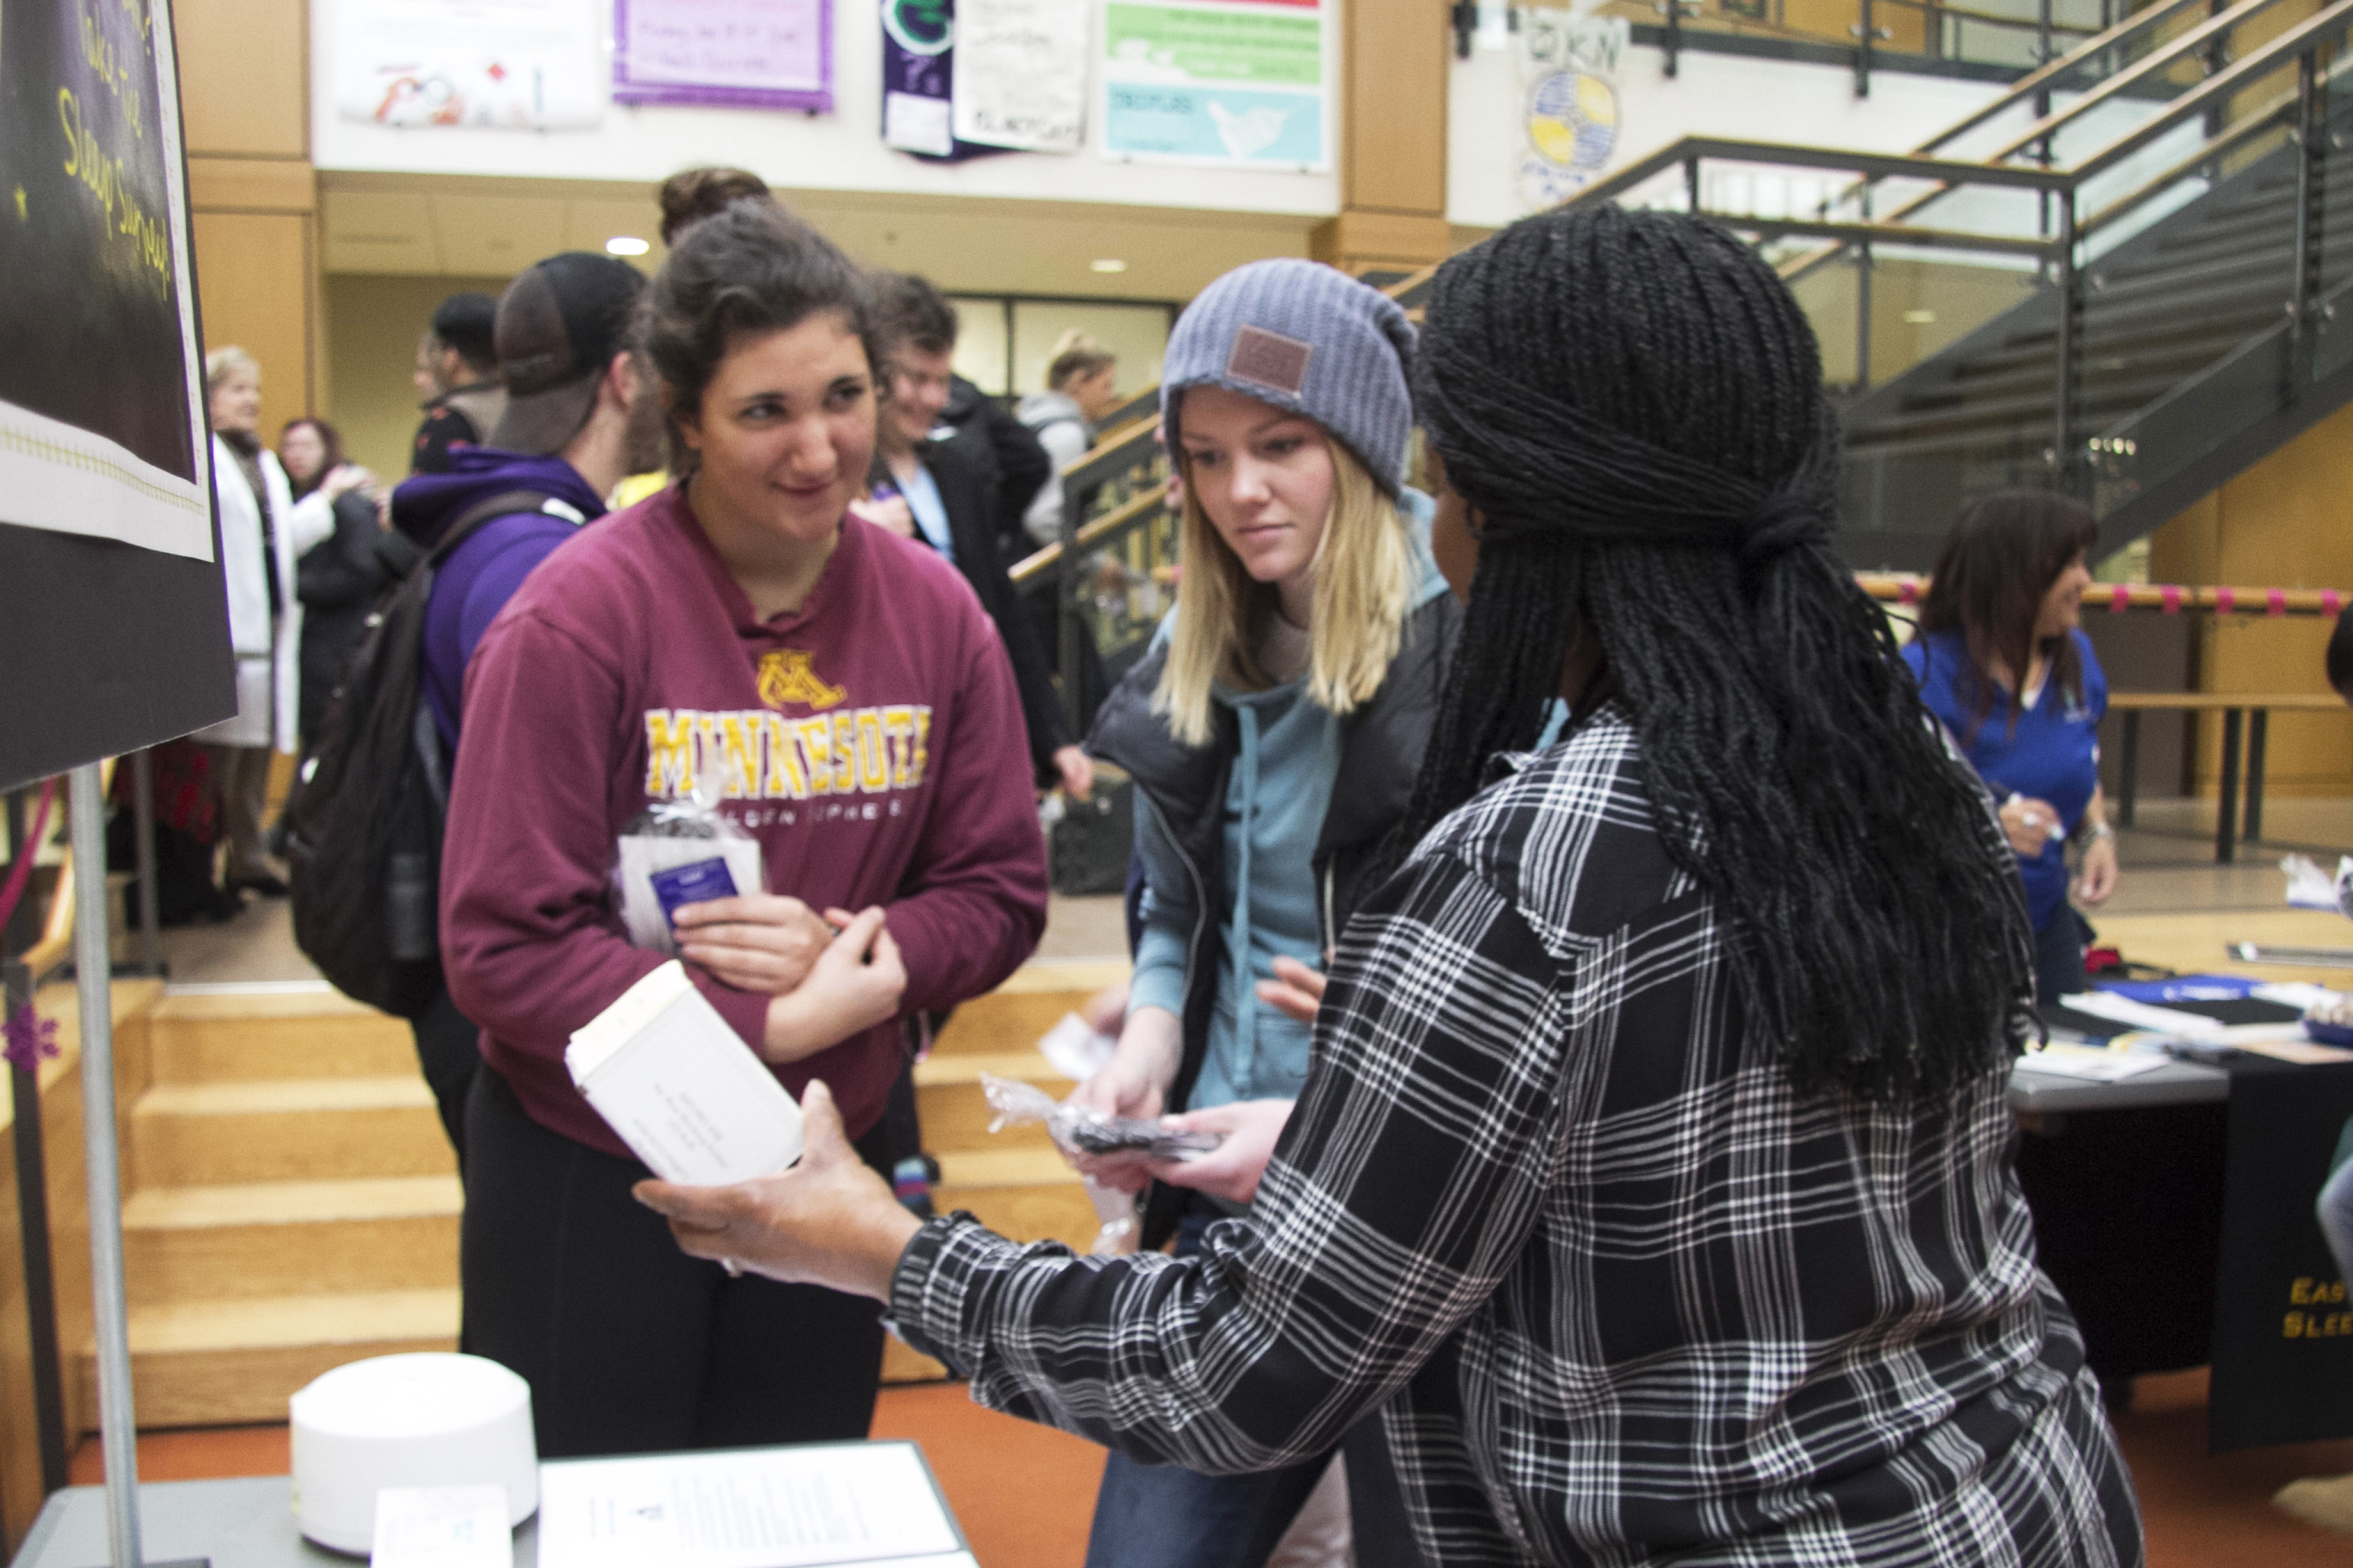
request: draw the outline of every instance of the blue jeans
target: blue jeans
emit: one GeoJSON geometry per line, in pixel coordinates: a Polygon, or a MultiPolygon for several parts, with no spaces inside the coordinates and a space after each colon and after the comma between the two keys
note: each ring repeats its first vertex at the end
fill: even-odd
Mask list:
{"type": "MultiPolygon", "coordinates": [[[[1261,1568],[1329,1465],[1329,1455],[1277,1470],[1237,1476],[1206,1475],[1170,1466],[1147,1466],[1113,1451],[1106,1461],[1091,1531],[1085,1568],[1261,1568]]],[[[1208,1227],[1222,1216],[1204,1203],[1190,1205],[1179,1225],[1175,1253],[1180,1257],[1198,1253],[1208,1227]]]]}

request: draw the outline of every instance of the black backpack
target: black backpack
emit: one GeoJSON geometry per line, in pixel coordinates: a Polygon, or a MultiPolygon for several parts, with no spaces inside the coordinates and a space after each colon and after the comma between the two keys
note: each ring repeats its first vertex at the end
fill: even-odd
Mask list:
{"type": "Polygon", "coordinates": [[[460,513],[425,559],[381,597],[345,667],[314,752],[307,758],[287,803],[283,823],[295,942],[339,991],[395,1016],[415,1019],[431,1005],[441,984],[438,934],[438,871],[449,778],[437,725],[422,694],[422,639],[438,565],[479,528],[496,518],[541,510],[549,497],[518,489],[490,498],[460,513]]]}

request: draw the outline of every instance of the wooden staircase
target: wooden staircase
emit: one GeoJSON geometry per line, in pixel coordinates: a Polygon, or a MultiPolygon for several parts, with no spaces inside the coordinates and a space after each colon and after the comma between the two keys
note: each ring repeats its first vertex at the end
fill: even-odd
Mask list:
{"type": "MultiPolygon", "coordinates": [[[[142,1426],[165,1427],[283,1420],[289,1394],[330,1367],[380,1353],[454,1348],[459,1314],[458,1252],[462,1192],[406,1025],[332,993],[258,988],[254,992],[166,995],[149,1015],[153,1078],[126,1117],[124,1231],[134,1376],[142,1426]]],[[[992,1134],[977,1077],[984,1070],[1068,1091],[1033,1046],[1056,1019],[1125,973],[1124,963],[1042,963],[1025,967],[997,993],[960,1008],[916,1075],[927,1145],[942,1164],[941,1209],[965,1208],[1017,1240],[1056,1238],[1084,1247],[1098,1224],[1082,1189],[1037,1127],[992,1134]]],[[[95,1408],[93,1355],[86,1344],[73,1357],[77,1417],[87,1430],[95,1408]]],[[[890,1341],[886,1381],[943,1377],[944,1369],[890,1341]]]]}

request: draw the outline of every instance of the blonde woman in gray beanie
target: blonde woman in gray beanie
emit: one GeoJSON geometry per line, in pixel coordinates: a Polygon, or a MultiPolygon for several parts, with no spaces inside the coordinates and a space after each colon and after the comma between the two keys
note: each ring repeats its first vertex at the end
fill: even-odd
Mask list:
{"type": "MultiPolygon", "coordinates": [[[[1114,1060],[1077,1091],[1080,1100],[1117,1116],[1190,1111],[1189,1125],[1225,1135],[1219,1151],[1152,1177],[1134,1157],[1089,1163],[1098,1183],[1145,1194],[1143,1245],[1195,1252],[1212,1223],[1247,1213],[1261,1170],[1307,1071],[1314,994],[1375,854],[1407,806],[1428,737],[1440,666],[1461,616],[1427,549],[1431,502],[1402,484],[1412,419],[1407,375],[1414,331],[1395,301],[1325,266],[1289,259],[1253,263],[1217,279],[1178,320],[1166,355],[1162,407],[1166,445],[1183,478],[1182,591],[1149,654],[1105,702],[1086,749],[1133,775],[1146,892],[1129,1010],[1114,1060]]],[[[1113,1457],[1105,1471],[1089,1551],[1089,1568],[1257,1568],[1326,1468],[1324,1458],[1260,1475],[1210,1476],[1113,1457]]],[[[1361,1505],[1382,1489],[1352,1444],[1350,1481],[1361,1505]]]]}

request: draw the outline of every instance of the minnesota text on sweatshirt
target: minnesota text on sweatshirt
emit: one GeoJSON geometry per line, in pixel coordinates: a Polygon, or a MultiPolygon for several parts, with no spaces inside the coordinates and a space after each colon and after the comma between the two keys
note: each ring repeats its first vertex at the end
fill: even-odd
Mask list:
{"type": "MultiPolygon", "coordinates": [[[[932,552],[853,519],[802,610],[759,622],[674,486],[583,532],[533,573],[485,636],[466,676],[464,721],[441,873],[443,958],[453,998],[483,1028],[483,1052],[542,1125],[612,1154],[627,1152],[571,1085],[561,1060],[568,1037],[660,961],[626,942],[608,884],[619,829],[654,801],[681,798],[713,772],[724,782],[723,812],[762,843],[766,890],[797,897],[816,910],[883,905],[908,972],[906,1010],[943,1008],[990,990],[1029,955],[1043,928],[1048,882],[1018,696],[996,630],[955,568],[932,552]]],[[[879,1026],[777,1072],[797,1096],[812,1078],[828,1082],[853,1137],[876,1122],[902,1057],[898,1024],[879,1026]]],[[[768,999],[691,973],[725,1018],[755,1048],[764,1035],[768,999]]]]}

